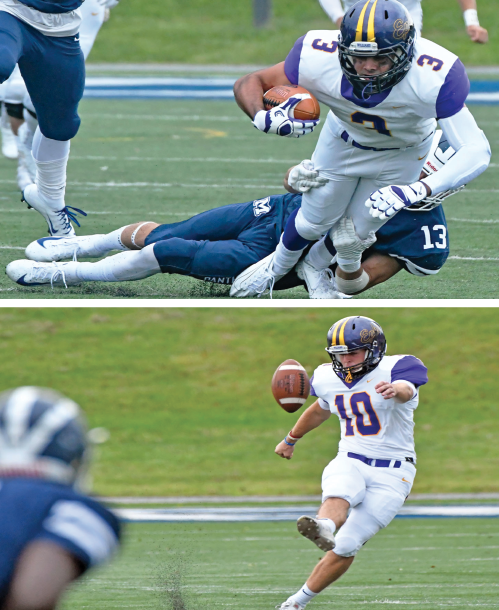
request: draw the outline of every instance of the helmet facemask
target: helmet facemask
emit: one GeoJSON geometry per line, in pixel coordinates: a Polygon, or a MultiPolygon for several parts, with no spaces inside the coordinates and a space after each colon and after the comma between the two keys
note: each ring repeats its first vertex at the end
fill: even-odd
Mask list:
{"type": "Polygon", "coordinates": [[[341,43],[341,33],[339,39],[339,56],[341,68],[347,79],[352,85],[357,96],[365,100],[372,95],[381,93],[399,83],[406,75],[411,66],[413,51],[414,33],[409,43],[409,50],[406,50],[406,45],[399,44],[380,50],[376,42],[354,42],[348,47],[341,43]],[[368,57],[378,58],[387,56],[393,63],[390,69],[382,74],[374,75],[358,75],[354,65],[353,58],[364,59],[368,57]]]}
{"type": "Polygon", "coordinates": [[[332,367],[338,377],[348,383],[359,379],[377,367],[381,359],[374,356],[374,350],[378,345],[376,339],[371,346],[356,347],[350,350],[345,346],[338,345],[325,348],[329,355],[332,361],[332,367]],[[350,366],[346,368],[340,361],[339,356],[352,353],[362,349],[365,351],[364,361],[350,366]]]}

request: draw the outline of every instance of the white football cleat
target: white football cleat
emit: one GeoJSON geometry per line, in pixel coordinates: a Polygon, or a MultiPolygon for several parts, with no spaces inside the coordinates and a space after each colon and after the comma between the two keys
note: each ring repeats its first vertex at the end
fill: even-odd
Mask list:
{"type": "Polygon", "coordinates": [[[48,284],[52,286],[62,286],[75,285],[81,282],[76,276],[76,266],[78,263],[71,262],[63,263],[41,263],[25,260],[12,261],[6,268],[6,273],[11,280],[23,286],[34,286],[48,284]]]}
{"type": "MultiPolygon", "coordinates": [[[[94,257],[95,255],[91,248],[95,236],[53,237],[44,237],[30,243],[25,250],[26,257],[31,260],[41,262],[49,262],[70,259],[76,260],[79,257],[94,257]]],[[[99,256],[104,256],[109,252],[99,253],[99,256]]]]}
{"type": "Polygon", "coordinates": [[[18,152],[17,139],[12,130],[10,124],[6,122],[4,125],[3,120],[0,128],[2,136],[2,152],[3,156],[9,159],[14,160],[18,159],[18,152]]]}
{"type": "Polygon", "coordinates": [[[326,523],[320,519],[316,519],[308,516],[302,516],[297,521],[297,528],[299,533],[313,542],[323,551],[331,551],[335,546],[335,540],[334,533],[326,523]]]}
{"type": "Polygon", "coordinates": [[[78,209],[65,206],[59,210],[53,210],[46,202],[43,197],[38,191],[36,184],[30,184],[23,192],[22,202],[24,201],[32,208],[39,212],[44,217],[47,222],[50,236],[63,236],[67,237],[76,235],[70,220],[79,226],[80,225],[75,215],[76,212],[86,216],[86,213],[78,209]]]}
{"type": "Polygon", "coordinates": [[[236,277],[230,291],[230,296],[233,297],[261,296],[266,290],[270,290],[270,296],[272,299],[272,290],[275,283],[284,276],[282,275],[276,275],[271,271],[275,254],[274,252],[260,261],[252,265],[236,277]]]}
{"type": "Polygon", "coordinates": [[[291,599],[288,599],[282,604],[275,607],[276,610],[302,610],[306,607],[291,599]]]}
{"type": "Polygon", "coordinates": [[[332,271],[328,268],[321,270],[317,269],[304,259],[295,266],[298,277],[305,281],[309,294],[309,298],[314,299],[341,299],[342,297],[337,289],[332,271]]]}

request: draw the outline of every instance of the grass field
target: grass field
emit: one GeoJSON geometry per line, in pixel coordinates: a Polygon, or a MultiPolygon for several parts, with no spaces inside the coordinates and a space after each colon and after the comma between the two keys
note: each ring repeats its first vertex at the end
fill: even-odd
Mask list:
{"type": "Polygon", "coordinates": [[[270,393],[270,379],[277,365],[289,357],[299,360],[311,375],[319,364],[329,361],[325,349],[327,328],[341,316],[364,313],[377,320],[385,330],[390,354],[414,354],[423,360],[429,370],[430,383],[421,390],[420,405],[415,415],[418,472],[413,492],[498,492],[499,451],[497,441],[499,430],[496,401],[499,385],[497,377],[497,338],[499,334],[499,312],[495,309],[399,308],[387,309],[351,307],[340,311],[312,308],[226,308],[88,308],[0,309],[0,347],[3,354],[0,387],[5,389],[19,385],[41,385],[65,391],[87,411],[91,426],[105,426],[111,433],[111,440],[98,448],[94,471],[96,493],[108,496],[276,495],[319,494],[321,470],[336,453],[340,426],[334,417],[302,441],[290,463],[278,458],[272,451],[298,418],[279,409],[270,393]]]}
{"type": "MultiPolygon", "coordinates": [[[[205,64],[254,64],[269,65],[283,60],[297,38],[312,29],[335,29],[317,0],[273,0],[273,18],[268,28],[256,31],[252,24],[252,0],[229,2],[222,0],[191,0],[187,3],[180,0],[126,0],[114,9],[110,21],[104,26],[90,57],[91,62],[181,62],[205,64]]],[[[470,42],[465,31],[462,15],[456,0],[423,0],[424,24],[423,35],[455,52],[468,65],[497,65],[499,49],[499,19],[496,0],[480,0],[478,4],[480,21],[489,30],[490,42],[486,45],[478,45],[470,42]]]]}
{"type": "MultiPolygon", "coordinates": [[[[91,100],[81,104],[82,128],[73,143],[68,172],[69,180],[67,203],[87,211],[80,234],[107,232],[136,221],[175,222],[220,205],[251,200],[283,191],[281,179],[289,166],[311,156],[317,137],[316,133],[298,140],[267,136],[255,130],[233,102],[91,100]]],[[[495,298],[499,297],[497,247],[494,238],[499,220],[497,209],[497,188],[498,166],[493,162],[491,167],[463,192],[450,199],[446,205],[450,236],[451,256],[440,273],[435,277],[417,278],[403,271],[393,279],[361,296],[371,298],[495,298]]],[[[4,275],[0,280],[0,297],[5,298],[189,298],[228,297],[228,289],[179,276],[159,276],[138,282],[111,284],[87,283],[80,287],[53,290],[48,286],[29,288],[17,286],[4,275]]],[[[0,246],[0,263],[4,267],[12,260],[23,257],[23,249],[29,242],[46,234],[46,225],[37,213],[26,209],[16,188],[13,163],[3,158],[0,162],[0,183],[4,186],[0,201],[0,211],[4,228],[0,246]]],[[[494,151],[499,142],[499,126],[496,106],[474,106],[472,110],[486,133],[494,151]]],[[[303,287],[274,294],[276,298],[308,298],[303,287]]]]}
{"type": "MultiPolygon", "coordinates": [[[[243,610],[267,610],[281,603],[302,585],[322,553],[308,541],[299,536],[293,523],[207,523],[203,524],[135,524],[129,527],[123,552],[116,562],[104,570],[92,573],[69,595],[62,607],[67,610],[98,607],[103,610],[128,608],[182,610],[221,610],[228,607],[243,610]]],[[[343,578],[312,601],[308,608],[340,607],[344,610],[362,610],[384,604],[392,604],[417,610],[440,608],[463,610],[468,608],[497,609],[497,570],[499,535],[497,519],[396,519],[361,550],[353,565],[343,578]]]]}

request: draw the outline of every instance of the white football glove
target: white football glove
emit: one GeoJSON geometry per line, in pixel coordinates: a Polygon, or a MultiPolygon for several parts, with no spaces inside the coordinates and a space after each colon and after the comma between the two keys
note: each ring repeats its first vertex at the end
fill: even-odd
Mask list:
{"type": "Polygon", "coordinates": [[[427,197],[427,191],[424,183],[419,181],[409,185],[391,185],[380,189],[372,193],[370,197],[365,204],[369,209],[370,216],[381,218],[379,219],[383,220],[390,218],[402,209],[422,200],[427,197]]]}
{"type": "Polygon", "coordinates": [[[292,168],[288,176],[288,183],[290,187],[299,192],[305,193],[313,188],[317,188],[325,185],[329,180],[325,178],[318,175],[320,174],[315,170],[311,160],[303,160],[300,164],[292,168]]]}
{"type": "MultiPolygon", "coordinates": [[[[339,265],[342,261],[347,262],[359,261],[363,252],[376,242],[376,235],[372,230],[366,239],[362,240],[356,233],[354,224],[352,219],[348,217],[342,217],[333,231],[332,239],[334,247],[337,251],[337,257],[339,265]]],[[[344,270],[348,271],[348,267],[344,270]]]]}
{"type": "Polygon", "coordinates": [[[312,132],[320,120],[306,120],[304,121],[293,118],[293,109],[301,100],[310,98],[310,94],[296,94],[286,100],[281,104],[268,111],[262,110],[257,112],[253,120],[254,126],[261,131],[287,137],[295,137],[297,138],[312,132]]]}

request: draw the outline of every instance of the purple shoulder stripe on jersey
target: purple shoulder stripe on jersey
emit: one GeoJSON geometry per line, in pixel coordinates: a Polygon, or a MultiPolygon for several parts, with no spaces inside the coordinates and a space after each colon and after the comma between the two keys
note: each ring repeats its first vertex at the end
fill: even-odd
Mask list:
{"type": "Polygon", "coordinates": [[[299,69],[300,59],[304,41],[305,35],[297,40],[286,58],[285,62],[284,69],[286,76],[291,83],[297,85],[299,84],[299,69]]]}
{"type": "Polygon", "coordinates": [[[462,109],[470,90],[470,83],[463,63],[457,58],[446,78],[444,83],[440,89],[436,103],[436,112],[438,120],[450,117],[454,115],[462,109]]]}
{"type": "Polygon", "coordinates": [[[365,108],[373,108],[385,100],[392,90],[391,88],[381,93],[371,95],[368,99],[362,100],[356,97],[353,92],[353,87],[343,74],[342,76],[341,83],[341,93],[342,97],[358,106],[365,108]]]}
{"type": "Polygon", "coordinates": [[[310,395],[313,396],[318,397],[318,396],[313,386],[314,374],[310,380],[310,395]]]}
{"type": "Polygon", "coordinates": [[[391,372],[391,381],[392,383],[398,380],[403,380],[411,382],[417,387],[424,385],[428,382],[427,368],[425,366],[419,359],[411,355],[402,358],[396,363],[391,372]]]}

